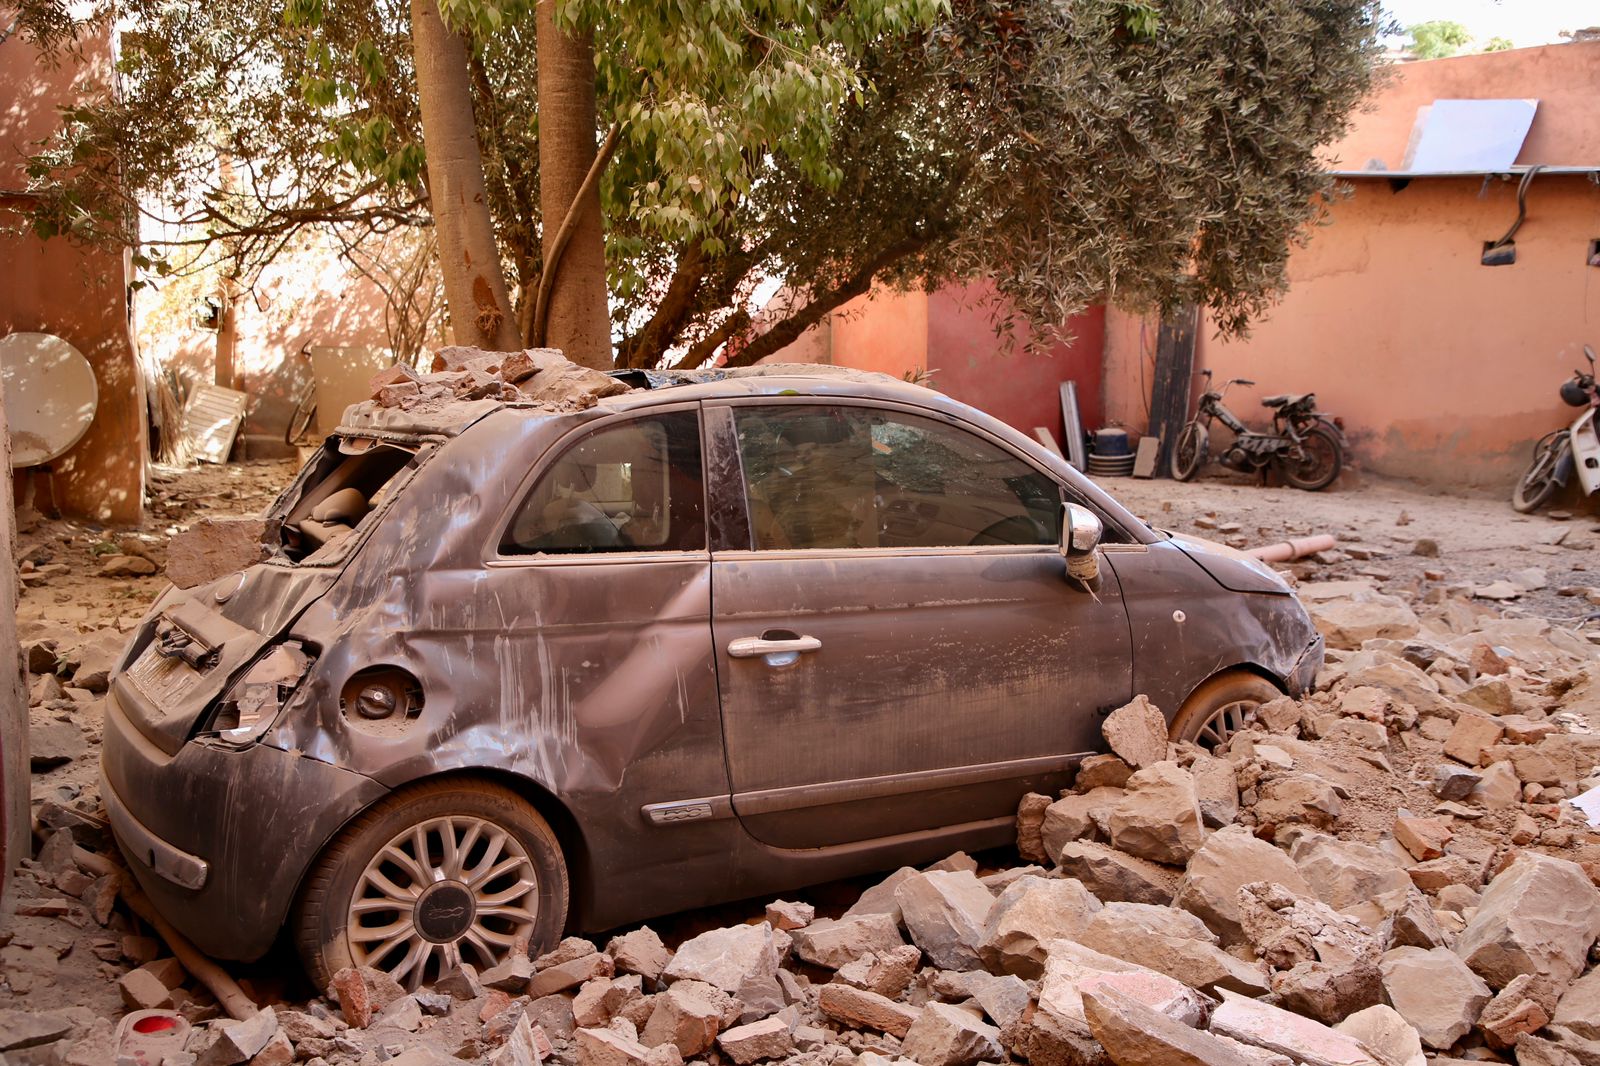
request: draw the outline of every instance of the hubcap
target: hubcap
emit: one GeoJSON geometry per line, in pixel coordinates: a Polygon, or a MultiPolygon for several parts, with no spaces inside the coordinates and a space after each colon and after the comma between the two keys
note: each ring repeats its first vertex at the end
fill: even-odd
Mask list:
{"type": "Polygon", "coordinates": [[[1228,742],[1235,733],[1245,727],[1247,717],[1261,704],[1251,699],[1226,704],[1216,710],[1201,727],[1195,741],[1203,747],[1214,749],[1228,742]]]}
{"type": "Polygon", "coordinates": [[[466,961],[483,970],[505,959],[519,939],[526,940],[538,916],[538,883],[532,861],[517,839],[493,823],[476,817],[442,817],[425,821],[397,835],[371,859],[357,883],[347,918],[348,939],[355,963],[383,970],[412,990],[432,981],[459,962],[466,961]]]}

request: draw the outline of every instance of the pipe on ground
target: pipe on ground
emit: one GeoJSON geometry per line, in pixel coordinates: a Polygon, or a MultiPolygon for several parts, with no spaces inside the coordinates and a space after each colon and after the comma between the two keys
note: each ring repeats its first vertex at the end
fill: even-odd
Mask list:
{"type": "Polygon", "coordinates": [[[1285,562],[1300,558],[1321,551],[1330,550],[1335,547],[1336,541],[1333,535],[1325,534],[1295,539],[1248,549],[1246,553],[1264,562],[1285,562]]]}

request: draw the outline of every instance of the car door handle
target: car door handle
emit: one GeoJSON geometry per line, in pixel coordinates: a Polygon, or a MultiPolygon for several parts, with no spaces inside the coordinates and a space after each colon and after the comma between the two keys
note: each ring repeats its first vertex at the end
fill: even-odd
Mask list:
{"type": "Polygon", "coordinates": [[[821,650],[821,641],[817,638],[805,635],[778,638],[760,637],[745,637],[732,640],[728,646],[728,653],[731,657],[748,658],[768,656],[781,658],[782,662],[768,661],[772,666],[794,661],[798,654],[821,650]]]}

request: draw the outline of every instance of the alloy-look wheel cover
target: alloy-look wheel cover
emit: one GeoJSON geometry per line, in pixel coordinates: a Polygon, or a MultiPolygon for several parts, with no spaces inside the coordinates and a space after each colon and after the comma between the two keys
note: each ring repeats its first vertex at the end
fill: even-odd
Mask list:
{"type": "Polygon", "coordinates": [[[1244,728],[1247,720],[1260,705],[1258,700],[1241,700],[1228,703],[1214,711],[1198,731],[1196,742],[1203,747],[1213,750],[1229,741],[1235,733],[1244,728]]]}
{"type": "Polygon", "coordinates": [[[505,959],[519,940],[525,944],[538,917],[538,880],[531,858],[512,834],[489,820],[470,816],[446,816],[426,820],[396,835],[372,858],[357,881],[347,915],[347,938],[355,964],[381,969],[412,990],[434,980],[463,960],[483,970],[505,959]]]}

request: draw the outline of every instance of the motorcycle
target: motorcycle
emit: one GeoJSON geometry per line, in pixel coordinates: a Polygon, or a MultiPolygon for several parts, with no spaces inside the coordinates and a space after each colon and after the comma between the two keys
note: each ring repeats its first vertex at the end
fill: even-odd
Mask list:
{"type": "Polygon", "coordinates": [[[1536,444],[1532,463],[1513,490],[1512,503],[1515,510],[1522,513],[1532,512],[1548,501],[1559,487],[1565,487],[1575,466],[1585,495],[1600,491],[1600,428],[1595,421],[1596,409],[1600,407],[1600,391],[1596,384],[1596,352],[1586,343],[1583,350],[1591,369],[1586,373],[1575,369],[1572,376],[1560,386],[1560,396],[1569,406],[1586,408],[1569,427],[1550,432],[1536,444]]]}
{"type": "Polygon", "coordinates": [[[1333,482],[1342,468],[1345,442],[1339,420],[1316,410],[1315,394],[1286,394],[1262,398],[1261,404],[1273,411],[1273,430],[1269,433],[1252,431],[1224,405],[1224,395],[1233,384],[1252,386],[1256,383],[1247,379],[1231,379],[1218,391],[1211,388],[1212,370],[1202,370],[1207,386],[1200,400],[1196,416],[1183,427],[1170,454],[1170,471],[1175,480],[1188,481],[1196,475],[1208,456],[1211,420],[1217,419],[1237,435],[1218,460],[1226,467],[1245,472],[1276,468],[1290,486],[1309,491],[1321,490],[1333,482]]]}

